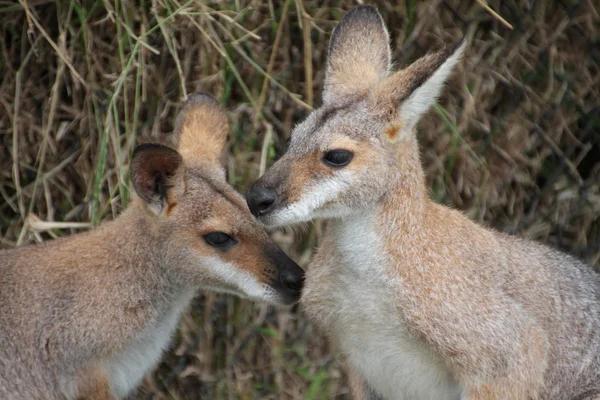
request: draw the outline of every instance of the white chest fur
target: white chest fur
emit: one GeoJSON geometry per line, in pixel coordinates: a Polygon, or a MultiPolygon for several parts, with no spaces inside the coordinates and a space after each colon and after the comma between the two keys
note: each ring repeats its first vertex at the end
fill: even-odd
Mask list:
{"type": "Polygon", "coordinates": [[[195,290],[189,289],[178,297],[165,312],[138,334],[132,342],[120,356],[111,360],[108,366],[109,377],[112,391],[119,399],[124,398],[134,390],[149,371],[156,366],[169,343],[172,335],[176,328],[181,315],[193,297],[195,290]]]}
{"type": "Polygon", "coordinates": [[[375,232],[371,215],[361,215],[334,223],[333,232],[341,260],[329,260],[328,267],[334,268],[326,284],[327,289],[320,291],[338,311],[332,319],[332,331],[341,350],[353,366],[367,381],[372,388],[387,400],[398,399],[460,399],[460,390],[439,358],[409,334],[394,302],[394,290],[383,268],[387,257],[377,249],[378,238],[375,232]]]}

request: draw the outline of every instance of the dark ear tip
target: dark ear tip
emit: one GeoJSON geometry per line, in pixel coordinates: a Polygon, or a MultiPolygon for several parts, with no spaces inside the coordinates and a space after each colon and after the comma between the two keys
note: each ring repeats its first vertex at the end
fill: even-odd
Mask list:
{"type": "Polygon", "coordinates": [[[193,107],[198,105],[205,104],[217,106],[220,106],[220,102],[212,95],[205,92],[196,92],[188,95],[184,103],[183,108],[185,109],[193,107]]]}
{"type": "Polygon", "coordinates": [[[455,43],[445,46],[436,52],[431,54],[432,56],[437,58],[441,62],[442,62],[453,56],[456,52],[463,52],[467,45],[468,41],[465,35],[461,40],[455,43]]]}
{"type": "Polygon", "coordinates": [[[160,157],[161,159],[168,160],[172,163],[178,166],[182,163],[182,157],[177,151],[167,146],[155,143],[146,143],[139,145],[135,148],[131,159],[130,168],[133,173],[136,173],[141,164],[153,157],[160,157]]]}
{"type": "Polygon", "coordinates": [[[375,6],[369,5],[359,5],[352,8],[346,15],[344,19],[349,18],[353,18],[374,17],[381,18],[381,14],[380,14],[375,6]]]}
{"type": "Polygon", "coordinates": [[[156,143],[144,143],[139,145],[137,145],[132,154],[130,165],[131,165],[131,169],[135,167],[142,156],[144,152],[155,150],[157,150],[162,146],[156,143]]]}
{"type": "Polygon", "coordinates": [[[447,46],[446,53],[447,51],[448,56],[452,55],[460,49],[466,47],[468,41],[466,36],[463,36],[461,40],[456,43],[452,45],[447,46]]]}
{"type": "Polygon", "coordinates": [[[376,7],[369,5],[358,5],[360,6],[353,7],[343,18],[339,25],[343,26],[348,25],[352,25],[355,23],[382,25],[384,24],[383,19],[376,7]]]}
{"type": "Polygon", "coordinates": [[[214,110],[222,110],[221,104],[215,97],[210,94],[203,92],[195,92],[188,95],[188,96],[182,105],[178,116],[175,124],[177,133],[180,129],[180,128],[183,123],[184,118],[189,112],[199,108],[207,107],[214,110]]]}
{"type": "Polygon", "coordinates": [[[134,150],[132,156],[132,160],[137,159],[142,153],[150,151],[172,153],[171,155],[175,156],[180,154],[177,151],[167,146],[162,145],[157,143],[144,143],[137,146],[134,150]]]}
{"type": "Polygon", "coordinates": [[[333,31],[331,39],[330,46],[334,44],[340,37],[352,31],[358,31],[368,35],[375,34],[383,32],[387,32],[383,19],[376,7],[369,5],[359,5],[348,11],[333,31]]]}

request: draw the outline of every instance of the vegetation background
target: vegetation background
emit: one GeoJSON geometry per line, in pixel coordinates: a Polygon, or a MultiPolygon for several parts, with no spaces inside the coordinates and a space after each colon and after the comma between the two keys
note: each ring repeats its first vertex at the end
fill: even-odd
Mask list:
{"type": "MultiPolygon", "coordinates": [[[[0,0],[0,247],[11,247],[68,235],[115,217],[129,202],[128,160],[135,145],[148,140],[168,143],[178,106],[189,92],[200,90],[215,94],[228,109],[231,125],[228,174],[230,182],[243,192],[274,159],[294,126],[319,102],[329,37],[337,21],[357,2],[348,0],[246,0],[224,1],[170,0],[0,0]]],[[[600,4],[595,0],[514,0],[489,2],[500,18],[478,1],[438,0],[375,1],[390,29],[394,54],[399,66],[466,35],[470,44],[466,56],[438,105],[419,124],[422,158],[433,198],[461,210],[482,224],[544,242],[577,255],[597,268],[600,263],[600,42],[600,4]]],[[[340,367],[327,343],[297,309],[280,311],[228,296],[201,293],[183,320],[173,348],[135,398],[174,399],[318,399],[346,397],[348,392],[340,367]]],[[[306,266],[320,232],[317,225],[304,230],[273,233],[284,249],[306,266]]]]}

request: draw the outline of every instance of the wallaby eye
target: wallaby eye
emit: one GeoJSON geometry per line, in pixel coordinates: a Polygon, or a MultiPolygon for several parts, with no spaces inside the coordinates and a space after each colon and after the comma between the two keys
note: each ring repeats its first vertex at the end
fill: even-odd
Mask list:
{"type": "Polygon", "coordinates": [[[217,232],[211,232],[203,236],[206,243],[211,246],[219,249],[224,251],[228,250],[236,244],[237,244],[237,240],[231,236],[223,232],[215,231],[217,232]]]}
{"type": "Polygon", "coordinates": [[[322,161],[327,165],[333,167],[341,167],[345,166],[349,164],[353,158],[354,154],[347,150],[340,149],[336,149],[325,152],[322,161]]]}

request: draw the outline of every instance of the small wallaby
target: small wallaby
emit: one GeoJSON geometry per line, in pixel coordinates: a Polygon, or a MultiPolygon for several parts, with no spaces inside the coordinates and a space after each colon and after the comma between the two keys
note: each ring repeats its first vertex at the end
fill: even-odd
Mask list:
{"type": "Polygon", "coordinates": [[[299,299],[304,276],[302,269],[280,250],[250,213],[243,199],[226,181],[220,158],[226,143],[228,125],[225,112],[214,98],[198,92],[188,98],[176,122],[177,150],[158,144],[142,144],[135,150],[130,163],[131,180],[137,194],[130,205],[117,219],[89,232],[37,245],[0,252],[0,399],[122,399],[133,391],[146,373],[157,364],[175,329],[182,313],[199,288],[216,290],[275,304],[290,305],[299,299]]]}
{"type": "Polygon", "coordinates": [[[342,353],[356,398],[363,399],[600,399],[600,276],[579,260],[535,242],[514,237],[477,225],[459,212],[434,203],[428,196],[414,126],[437,98],[446,79],[464,54],[464,42],[424,57],[404,69],[392,73],[388,32],[376,8],[360,5],[349,12],[334,30],[329,47],[322,105],[293,130],[288,151],[253,185],[246,196],[250,210],[267,225],[277,226],[324,218],[328,220],[317,252],[309,268],[301,302],[308,315],[329,335],[342,353]]]}

